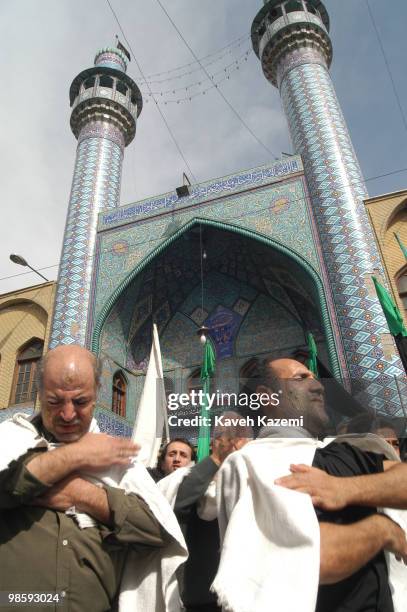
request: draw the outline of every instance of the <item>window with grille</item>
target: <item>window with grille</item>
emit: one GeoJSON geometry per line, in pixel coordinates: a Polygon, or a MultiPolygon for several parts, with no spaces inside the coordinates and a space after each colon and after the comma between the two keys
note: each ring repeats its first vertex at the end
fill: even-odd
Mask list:
{"type": "Polygon", "coordinates": [[[116,372],[113,378],[112,393],[112,411],[116,414],[120,416],[125,417],[126,413],[126,398],[127,384],[126,380],[124,376],[121,372],[116,372]]]}
{"type": "Polygon", "coordinates": [[[11,404],[18,404],[34,402],[36,397],[37,390],[36,377],[38,363],[42,355],[43,349],[43,341],[38,339],[33,339],[21,349],[17,357],[11,399],[11,404]]]}

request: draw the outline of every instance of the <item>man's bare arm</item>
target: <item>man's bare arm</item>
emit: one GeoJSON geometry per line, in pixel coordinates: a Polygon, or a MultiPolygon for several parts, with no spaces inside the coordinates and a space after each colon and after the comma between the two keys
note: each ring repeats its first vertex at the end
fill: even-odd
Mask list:
{"type": "Polygon", "coordinates": [[[398,559],[407,563],[407,542],[405,533],[398,525],[383,515],[376,514],[365,519],[349,525],[338,525],[322,522],[320,524],[321,548],[320,565],[320,584],[332,584],[345,579],[357,571],[384,549],[395,554],[398,559]]]}
{"type": "Polygon", "coordinates": [[[83,479],[76,475],[71,475],[56,484],[45,494],[35,499],[35,505],[42,506],[53,510],[64,511],[73,506],[77,512],[86,513],[107,526],[111,526],[111,513],[106,492],[103,488],[97,486],[83,479]]]}
{"type": "Polygon", "coordinates": [[[171,540],[171,536],[165,531],[145,502],[135,494],[127,494],[121,489],[107,486],[102,488],[91,483],[74,474],[56,484],[45,493],[31,502],[36,505],[63,512],[75,505],[76,512],[87,514],[106,527],[103,531],[103,537],[114,538],[115,543],[119,545],[136,545],[140,544],[156,548],[164,546],[171,540]]]}
{"type": "Polygon", "coordinates": [[[328,511],[339,510],[350,505],[355,505],[371,507],[388,507],[400,509],[407,509],[407,464],[392,462],[384,462],[385,472],[369,475],[346,477],[337,477],[329,475],[322,470],[301,464],[289,466],[293,474],[276,480],[276,484],[311,495],[314,505],[328,511]]]}
{"type": "Polygon", "coordinates": [[[72,442],[54,450],[36,455],[25,467],[40,481],[48,485],[53,485],[73,473],[80,471],[94,471],[106,469],[114,465],[120,465],[127,466],[139,450],[139,446],[133,443],[129,438],[117,438],[104,434],[87,433],[77,442],[72,442]]]}

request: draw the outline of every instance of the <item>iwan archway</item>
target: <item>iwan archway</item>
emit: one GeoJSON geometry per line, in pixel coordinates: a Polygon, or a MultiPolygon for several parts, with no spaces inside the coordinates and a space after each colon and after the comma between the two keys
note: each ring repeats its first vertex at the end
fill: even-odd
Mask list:
{"type": "Polygon", "coordinates": [[[202,323],[209,327],[217,350],[217,385],[230,391],[245,364],[254,357],[287,355],[306,345],[306,332],[311,331],[316,339],[321,357],[337,378],[341,376],[331,324],[321,279],[313,267],[298,254],[278,242],[251,231],[228,224],[201,219],[195,219],[179,229],[139,264],[117,288],[104,306],[93,330],[92,350],[101,354],[111,366],[106,369],[101,394],[101,405],[109,408],[110,372],[120,367],[130,374],[126,418],[132,422],[149,355],[152,322],[156,322],[159,329],[164,371],[169,389],[179,392],[187,391],[190,378],[200,365],[202,350],[195,334],[202,323]],[[203,256],[201,274],[201,252],[203,256]]]}

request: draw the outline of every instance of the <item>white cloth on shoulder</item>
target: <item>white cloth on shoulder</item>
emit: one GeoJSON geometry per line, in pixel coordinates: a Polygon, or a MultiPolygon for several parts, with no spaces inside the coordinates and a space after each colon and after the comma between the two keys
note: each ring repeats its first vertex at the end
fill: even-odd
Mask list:
{"type": "MultiPolygon", "coordinates": [[[[310,496],[275,485],[273,480],[290,473],[289,466],[293,463],[312,464],[315,451],[333,440],[321,442],[311,438],[282,438],[274,437],[257,439],[228,457],[219,471],[217,493],[218,517],[222,546],[220,566],[212,586],[223,609],[232,612],[314,612],[318,590],[320,554],[319,543],[319,526],[310,496]]],[[[385,554],[389,569],[389,582],[393,597],[395,612],[404,612],[407,598],[407,568],[392,555],[385,554]]],[[[341,440],[388,456],[388,449],[376,438],[362,441],[358,444],[355,436],[351,441],[348,437],[341,440]]],[[[406,511],[385,510],[385,513],[407,530],[406,511]]]]}
{"type": "Polygon", "coordinates": [[[315,609],[319,575],[319,526],[310,497],[275,485],[273,480],[288,473],[290,463],[311,463],[316,449],[321,443],[312,439],[290,439],[288,445],[286,439],[271,439],[265,438],[249,443],[226,459],[218,473],[218,518],[221,538],[223,542],[220,565],[212,587],[224,609],[236,612],[299,612],[310,612],[315,609]]]}
{"type": "Polygon", "coordinates": [[[166,498],[172,508],[174,507],[179,487],[183,480],[190,472],[194,465],[192,462],[190,465],[176,469],[171,473],[157,482],[157,486],[166,498]]]}
{"type": "MultiPolygon", "coordinates": [[[[184,479],[190,472],[194,466],[194,462],[183,468],[179,468],[161,480],[157,484],[158,486],[169,502],[172,508],[174,507],[179,488],[179,487],[184,479]]],[[[213,520],[217,518],[216,487],[216,473],[210,482],[204,494],[197,500],[197,513],[200,518],[207,521],[213,520]]]]}
{"type": "MultiPolygon", "coordinates": [[[[176,570],[187,558],[187,549],[183,535],[172,509],[142,464],[135,460],[131,466],[123,472],[120,468],[114,466],[111,470],[105,473],[94,474],[88,479],[102,486],[104,484],[124,489],[126,493],[134,493],[140,496],[147,504],[155,517],[172,539],[166,547],[137,552],[132,549],[128,554],[120,588],[119,605],[119,612],[133,612],[137,610],[153,610],[157,612],[179,612],[181,608],[176,577],[176,570]]],[[[13,459],[17,458],[32,448],[46,447],[50,450],[58,446],[48,442],[41,436],[25,414],[17,413],[10,419],[0,424],[0,469],[5,469],[13,459]]],[[[94,519],[84,514],[80,514],[70,510],[69,514],[75,514],[74,518],[80,527],[84,528],[95,525],[94,519]]],[[[94,418],[89,431],[93,433],[100,432],[94,418]]]]}

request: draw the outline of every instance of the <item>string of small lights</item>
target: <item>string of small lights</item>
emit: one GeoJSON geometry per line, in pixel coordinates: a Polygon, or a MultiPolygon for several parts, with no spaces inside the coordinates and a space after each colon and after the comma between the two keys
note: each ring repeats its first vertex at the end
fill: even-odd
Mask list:
{"type": "MultiPolygon", "coordinates": [[[[142,81],[141,85],[150,84],[158,84],[179,79],[183,77],[188,76],[202,70],[202,69],[198,62],[196,61],[192,63],[195,67],[189,70],[173,76],[162,79],[157,79],[151,80],[147,78],[142,81]]],[[[206,67],[212,66],[218,63],[223,59],[237,50],[246,43],[247,43],[248,37],[246,36],[236,45],[220,56],[214,59],[209,62],[203,62],[200,60],[206,67]]],[[[179,69],[173,69],[174,71],[179,69]]]]}
{"type": "MultiPolygon", "coordinates": [[[[190,101],[200,95],[204,95],[209,91],[218,87],[222,83],[228,80],[230,80],[231,76],[239,71],[242,65],[246,62],[251,51],[248,50],[237,60],[223,69],[211,75],[210,78],[212,85],[204,87],[207,81],[200,81],[181,87],[164,91],[148,92],[142,92],[149,97],[156,96],[162,98],[169,94],[175,94],[180,91],[190,92],[184,96],[179,98],[164,99],[162,100],[157,100],[157,104],[177,103],[190,101]],[[222,74],[222,77],[215,80],[215,76],[222,74]],[[200,88],[199,91],[191,91],[195,88],[200,88]]],[[[144,100],[148,103],[148,98],[144,100]]]]}
{"type": "MultiPolygon", "coordinates": [[[[257,143],[270,155],[276,157],[275,153],[259,138],[248,124],[230,101],[221,90],[218,86],[216,90],[220,96],[238,120],[257,143]]],[[[166,9],[160,0],[155,0],[160,7],[177,33],[179,37],[188,49],[193,57],[198,62],[207,78],[210,80],[210,75],[205,67],[195,53],[166,9]]]]}

